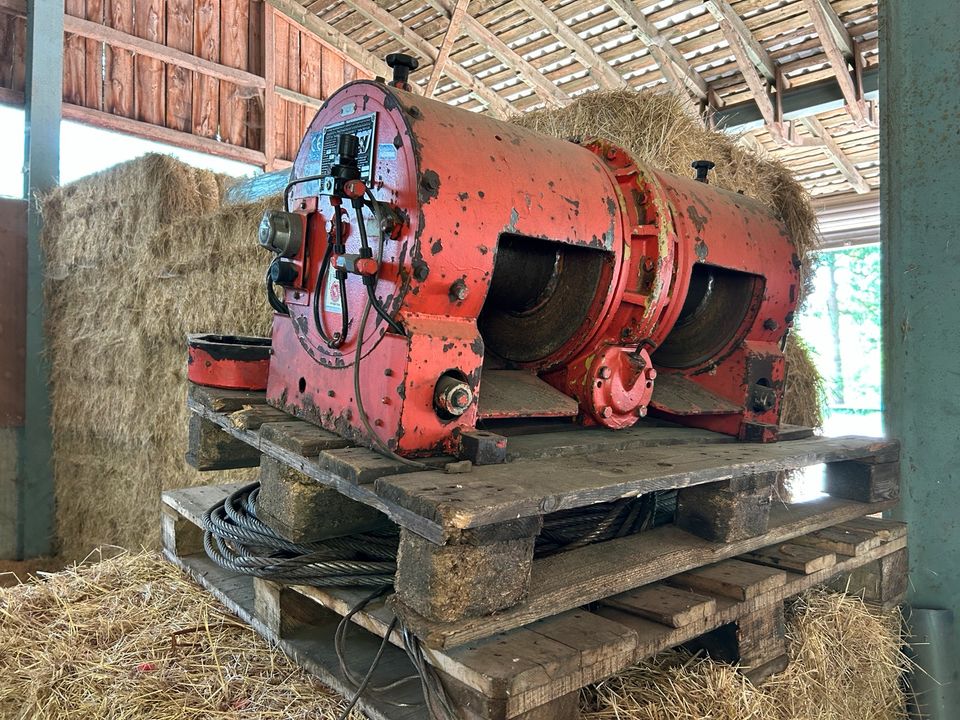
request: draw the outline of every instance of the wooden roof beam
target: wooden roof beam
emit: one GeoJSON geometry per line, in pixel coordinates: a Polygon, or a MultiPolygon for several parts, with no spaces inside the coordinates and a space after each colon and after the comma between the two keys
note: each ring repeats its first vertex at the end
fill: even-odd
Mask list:
{"type": "Polygon", "coordinates": [[[628,82],[582,38],[539,0],[514,0],[515,5],[525,10],[538,21],[555,37],[567,46],[584,66],[602,89],[613,89],[626,87],[628,82]]]}
{"type": "MultiPolygon", "coordinates": [[[[372,0],[345,0],[345,2],[411,50],[435,63],[440,55],[437,48],[378,5],[372,0]]],[[[502,118],[510,116],[514,111],[511,105],[494,91],[472,75],[461,66],[453,62],[448,62],[445,67],[445,71],[448,76],[474,95],[496,115],[502,118]]]]}
{"type": "MultiPolygon", "coordinates": [[[[494,33],[468,14],[463,21],[463,31],[499,59],[503,63],[514,70],[519,78],[532,88],[541,100],[549,104],[560,107],[571,103],[571,98],[560,88],[547,78],[533,65],[505,43],[494,33]]],[[[427,0],[430,5],[439,11],[445,13],[448,17],[452,16],[453,4],[452,0],[427,0]]]]}
{"type": "Polygon", "coordinates": [[[389,78],[391,71],[382,59],[378,58],[331,25],[306,9],[294,0],[266,0],[266,2],[284,16],[308,30],[324,42],[347,58],[374,75],[389,78]]]}
{"type": "Polygon", "coordinates": [[[708,89],[705,81],[690,65],[684,57],[657,29],[646,17],[640,8],[631,0],[607,0],[608,4],[630,27],[636,37],[647,46],[649,52],[670,84],[678,91],[685,89],[702,101],[708,99],[708,89]]]}
{"type": "Polygon", "coordinates": [[[456,0],[450,19],[430,75],[424,94],[428,97],[432,97],[443,73],[443,68],[448,60],[454,44],[460,33],[460,29],[464,20],[470,0],[456,0]]]}
{"type": "Polygon", "coordinates": [[[704,4],[707,10],[712,14],[723,30],[724,25],[740,38],[750,61],[769,83],[775,82],[776,74],[776,67],[775,63],[769,54],[757,40],[738,14],[726,0],[707,0],[704,4]]]}
{"type": "Polygon", "coordinates": [[[860,194],[865,194],[871,191],[871,187],[829,132],[815,116],[809,116],[799,120],[809,133],[821,143],[820,147],[837,168],[854,190],[860,194]]]}
{"type": "Polygon", "coordinates": [[[850,70],[849,62],[854,60],[854,49],[852,41],[845,27],[830,4],[828,0],[803,0],[805,8],[810,16],[828,60],[833,69],[845,101],[847,111],[858,127],[872,126],[865,103],[858,90],[850,70]]]}

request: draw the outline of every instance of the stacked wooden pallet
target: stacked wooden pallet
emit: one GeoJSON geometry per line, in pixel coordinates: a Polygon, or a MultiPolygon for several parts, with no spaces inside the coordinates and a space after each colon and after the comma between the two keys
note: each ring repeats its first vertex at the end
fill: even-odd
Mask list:
{"type": "MultiPolygon", "coordinates": [[[[783,600],[817,584],[855,572],[870,586],[870,599],[892,604],[903,590],[906,540],[903,525],[865,517],[894,506],[899,490],[897,443],[863,438],[822,439],[800,430],[784,433],[793,439],[770,445],[737,444],[709,432],[652,424],[621,432],[564,429],[509,437],[507,464],[475,467],[465,474],[447,473],[449,458],[434,459],[437,469],[417,472],[264,405],[263,395],[192,388],[190,406],[195,414],[190,455],[198,466],[219,467],[262,460],[264,477],[277,464],[387,516],[401,528],[396,594],[350,616],[366,632],[349,652],[358,669],[397,616],[418,639],[464,718],[574,717],[578,690],[660,650],[700,638],[717,654],[740,660],[756,678],[784,667],[783,600]],[[532,539],[552,513],[667,489],[679,489],[675,523],[534,559],[532,539]],[[771,501],[776,472],[825,463],[826,495],[802,504],[771,501]]],[[[351,691],[330,643],[336,624],[363,595],[363,591],[287,586],[236,576],[213,565],[203,553],[199,524],[203,512],[226,497],[232,487],[214,486],[165,493],[163,522],[166,553],[233,609],[337,689],[351,691]]],[[[373,717],[419,717],[415,708],[401,714],[380,695],[370,695],[363,706],[373,717]]],[[[398,678],[411,669],[400,650],[385,655],[384,675],[398,678]]],[[[389,702],[409,702],[410,686],[401,686],[389,702]]]]}

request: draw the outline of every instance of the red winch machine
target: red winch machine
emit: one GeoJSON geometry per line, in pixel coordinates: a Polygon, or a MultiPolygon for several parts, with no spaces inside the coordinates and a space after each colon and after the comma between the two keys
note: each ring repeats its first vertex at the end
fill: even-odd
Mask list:
{"type": "Polygon", "coordinates": [[[345,85],[324,102],[302,141],[285,194],[286,210],[267,212],[260,227],[260,243],[274,253],[266,284],[274,313],[266,390],[269,404],[385,453],[409,457],[451,453],[481,463],[503,461],[505,441],[496,428],[523,418],[573,418],[586,425],[626,429],[648,414],[753,441],[776,441],[784,381],[784,344],[796,306],[799,261],[784,225],[756,200],[708,185],[709,161],[695,161],[696,178],[677,177],[634,160],[621,148],[602,140],[567,141],[551,138],[411,93],[407,80],[417,61],[405,55],[389,56],[393,81],[358,81],[345,85]]]}

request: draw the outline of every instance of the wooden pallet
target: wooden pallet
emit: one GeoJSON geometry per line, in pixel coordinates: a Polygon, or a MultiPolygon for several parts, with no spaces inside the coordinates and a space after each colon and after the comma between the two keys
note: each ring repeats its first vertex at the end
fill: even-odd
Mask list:
{"type": "Polygon", "coordinates": [[[452,458],[431,458],[433,470],[411,472],[411,468],[266,405],[264,395],[192,386],[188,403],[193,413],[190,458],[201,469],[250,464],[260,452],[273,467],[281,466],[383,513],[402,529],[394,609],[430,648],[445,649],[500,633],[708,562],[715,562],[893,506],[899,494],[898,443],[870,438],[816,438],[803,429],[782,433],[786,440],[773,444],[734,443],[724,435],[651,421],[620,432],[562,426],[523,428],[509,439],[507,464],[474,467],[466,474],[450,474],[452,458]],[[680,489],[674,525],[541,559],[533,560],[533,542],[548,514],[668,489],[680,489]],[[770,506],[776,473],[824,463],[828,496],[803,506],[770,506]],[[473,574],[446,588],[452,566],[474,568],[473,574]],[[492,601],[483,593],[492,582],[499,585],[492,601]]]}
{"type": "MultiPolygon", "coordinates": [[[[523,626],[480,640],[467,640],[454,649],[425,651],[463,717],[469,720],[565,720],[577,717],[577,691],[670,647],[697,640],[704,646],[741,661],[754,679],[784,668],[783,600],[828,580],[865,594],[866,599],[886,605],[896,603],[906,588],[906,529],[899,523],[859,516],[872,506],[830,499],[776,510],[774,526],[758,543],[729,551],[667,527],[641,535],[643,541],[618,545],[619,552],[584,556],[577,575],[568,556],[562,564],[571,565],[553,585],[574,581],[585,598],[578,607],[540,619],[535,611],[515,619],[523,626]],[[596,574],[591,562],[602,562],[606,574],[616,568],[630,577],[631,589],[621,592],[608,582],[593,586],[596,574]]],[[[209,506],[223,499],[236,486],[209,486],[164,492],[162,517],[165,554],[255,629],[331,687],[349,696],[353,690],[339,669],[332,639],[337,622],[367,591],[286,586],[236,575],[215,566],[203,553],[198,519],[209,506]]],[[[394,615],[390,603],[379,602],[354,615],[349,643],[350,663],[360,675],[365,670],[394,615]]],[[[370,695],[359,704],[371,718],[426,718],[423,707],[396,708],[391,702],[416,703],[419,688],[409,684],[386,696],[370,695]]],[[[390,646],[376,677],[378,683],[394,680],[413,672],[405,653],[390,646]]],[[[396,632],[390,641],[400,644],[396,632]]]]}

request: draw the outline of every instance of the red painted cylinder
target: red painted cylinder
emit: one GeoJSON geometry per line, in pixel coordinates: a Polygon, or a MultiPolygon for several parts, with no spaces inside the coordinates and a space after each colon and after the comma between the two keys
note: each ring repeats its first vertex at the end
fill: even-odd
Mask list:
{"type": "MultiPolygon", "coordinates": [[[[289,315],[275,315],[268,395],[272,403],[351,438],[409,455],[455,451],[460,432],[472,430],[481,418],[562,413],[499,401],[484,403],[484,369],[533,373],[578,402],[580,420],[616,428],[629,426],[650,409],[683,419],[711,415],[723,421],[723,430],[740,434],[743,423],[775,424],[778,406],[748,411],[752,384],[744,373],[750,353],[781,363],[760,377],[777,394],[783,371],[778,346],[787,331],[796,295],[796,268],[783,226],[751,200],[635,163],[620,149],[602,142],[579,144],[546,137],[381,84],[363,81],[347,85],[329,99],[311,123],[294,164],[294,179],[329,176],[337,161],[338,137],[346,132],[358,138],[360,177],[378,203],[376,211],[321,192],[320,179],[292,184],[288,209],[307,218],[304,243],[288,258],[297,276],[283,291],[289,315]],[[373,294],[403,332],[397,332],[368,308],[368,288],[358,273],[339,277],[324,259],[337,243],[335,212],[342,216],[338,259],[361,253],[361,222],[377,260],[373,294]],[[469,403],[452,415],[437,404],[440,380],[461,385],[469,403]],[[690,398],[691,385],[715,405],[697,416],[675,399],[690,398]],[[659,401],[660,376],[668,390],[659,401]]],[[[491,373],[488,396],[496,394],[491,373]]]]}

